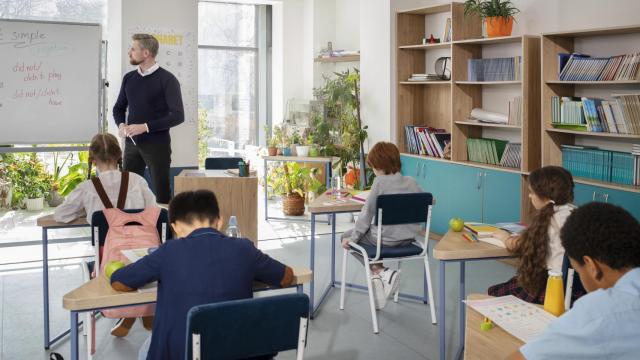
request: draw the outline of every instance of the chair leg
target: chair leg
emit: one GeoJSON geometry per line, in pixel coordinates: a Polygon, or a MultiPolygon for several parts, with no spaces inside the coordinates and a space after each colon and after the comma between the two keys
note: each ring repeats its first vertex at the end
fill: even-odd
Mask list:
{"type": "Polygon", "coordinates": [[[87,315],[85,328],[87,328],[87,359],[89,360],[93,359],[93,355],[94,355],[96,351],[95,347],[95,331],[96,333],[95,324],[95,313],[91,310],[87,315]]]}
{"type": "Polygon", "coordinates": [[[343,251],[342,268],[341,281],[340,298],[340,302],[339,306],[340,310],[344,310],[344,305],[346,286],[346,274],[347,268],[348,254],[348,250],[344,249],[343,251]]]}
{"type": "MultiPolygon", "coordinates": [[[[425,272],[427,281],[428,293],[428,299],[432,324],[437,324],[433,294],[433,289],[430,271],[429,263],[428,254],[427,254],[424,259],[425,272]]],[[[439,304],[439,306],[444,306],[443,304],[439,304]]],[[[443,289],[439,290],[443,292],[443,289]]],[[[442,318],[441,321],[445,321],[442,318]]]]}
{"type": "Polygon", "coordinates": [[[379,333],[377,318],[377,314],[376,312],[374,298],[373,289],[372,285],[371,272],[368,260],[365,255],[365,265],[366,279],[368,290],[369,299],[371,314],[372,315],[373,329],[375,334],[379,333]]]}
{"type": "MultiPolygon", "coordinates": [[[[85,283],[89,281],[90,280],[90,276],[87,263],[86,262],[82,262],[81,266],[82,278],[83,283],[85,283]]],[[[83,326],[83,336],[87,336],[87,329],[90,323],[90,313],[86,313],[85,320],[83,326]]]]}
{"type": "MultiPolygon", "coordinates": [[[[393,301],[396,303],[398,303],[399,299],[400,287],[400,283],[398,283],[398,286],[394,295],[393,301]]],[[[397,263],[397,272],[396,276],[400,276],[401,264],[401,263],[399,260],[397,263]]],[[[401,277],[397,279],[400,281],[401,277]]]]}
{"type": "Polygon", "coordinates": [[[304,356],[304,352],[306,344],[308,322],[308,318],[301,318],[300,321],[299,337],[296,358],[298,360],[302,360],[304,356]]]}

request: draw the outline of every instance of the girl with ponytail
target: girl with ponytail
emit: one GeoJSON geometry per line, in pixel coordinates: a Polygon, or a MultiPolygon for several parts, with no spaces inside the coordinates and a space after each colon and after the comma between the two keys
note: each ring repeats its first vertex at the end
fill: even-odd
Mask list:
{"type": "Polygon", "coordinates": [[[513,295],[526,301],[539,304],[543,304],[547,278],[548,270],[561,271],[563,262],[564,252],[560,239],[560,231],[566,220],[575,207],[572,203],[574,184],[571,174],[562,167],[554,166],[548,166],[532,171],[529,176],[529,198],[536,211],[529,227],[520,236],[511,236],[502,229],[493,236],[505,242],[507,249],[514,253],[519,259],[515,277],[505,283],[494,285],[488,289],[489,295],[496,296],[513,295]]]}

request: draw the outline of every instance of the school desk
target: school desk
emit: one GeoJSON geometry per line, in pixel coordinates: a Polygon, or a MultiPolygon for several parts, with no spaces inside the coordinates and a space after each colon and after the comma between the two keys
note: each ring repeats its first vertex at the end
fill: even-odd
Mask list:
{"type": "Polygon", "coordinates": [[[445,267],[448,262],[458,262],[460,267],[459,294],[458,306],[459,310],[459,345],[454,359],[459,359],[463,352],[464,346],[465,322],[465,306],[461,303],[465,298],[465,263],[471,261],[489,260],[513,257],[505,248],[498,247],[484,242],[470,242],[463,237],[461,232],[454,232],[450,230],[444,236],[435,246],[433,250],[433,257],[439,261],[438,314],[438,320],[439,344],[439,352],[441,360],[446,360],[446,354],[445,307],[446,304],[445,293],[445,267]]]}
{"type": "MultiPolygon", "coordinates": [[[[467,360],[486,360],[503,359],[519,349],[524,343],[498,326],[494,326],[491,330],[480,330],[480,324],[484,318],[480,313],[467,306],[466,317],[466,326],[465,337],[464,358],[467,360]]],[[[484,294],[471,294],[466,298],[469,300],[479,300],[492,297],[484,294]]]]}
{"type": "MultiPolygon", "coordinates": [[[[113,289],[105,276],[99,276],[64,295],[63,300],[63,308],[70,312],[71,346],[71,360],[77,360],[79,356],[78,331],[78,314],[82,312],[115,308],[156,302],[157,292],[119,292],[113,289]]],[[[312,277],[312,271],[302,268],[293,268],[294,276],[292,287],[296,287],[298,293],[302,293],[303,289],[303,284],[309,282],[312,277]]],[[[254,284],[254,291],[260,291],[272,289],[264,284],[256,282],[254,284]]]]}
{"type": "Polygon", "coordinates": [[[216,196],[220,210],[221,218],[223,221],[222,229],[226,229],[228,222],[229,216],[237,216],[238,224],[242,236],[247,238],[257,244],[258,238],[258,203],[257,196],[258,184],[257,177],[253,176],[247,177],[239,177],[229,174],[224,170],[183,170],[179,175],[174,178],[174,194],[176,195],[182,192],[203,189],[212,191],[216,196]]]}
{"type": "Polygon", "coordinates": [[[320,163],[325,165],[325,184],[327,188],[331,188],[332,164],[340,158],[332,157],[311,157],[289,156],[262,156],[264,163],[264,206],[265,220],[267,221],[271,219],[278,220],[293,220],[298,221],[300,219],[268,216],[268,194],[267,187],[268,183],[267,179],[268,171],[268,162],[287,162],[310,163],[320,163]]]}

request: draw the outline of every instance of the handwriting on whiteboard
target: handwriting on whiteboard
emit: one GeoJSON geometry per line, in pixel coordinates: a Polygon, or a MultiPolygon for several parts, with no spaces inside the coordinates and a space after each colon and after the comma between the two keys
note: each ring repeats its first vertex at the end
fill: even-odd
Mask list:
{"type": "Polygon", "coordinates": [[[5,45],[12,45],[16,48],[23,48],[42,44],[46,42],[47,34],[38,29],[34,31],[13,31],[6,33],[0,27],[0,46],[5,45]]]}

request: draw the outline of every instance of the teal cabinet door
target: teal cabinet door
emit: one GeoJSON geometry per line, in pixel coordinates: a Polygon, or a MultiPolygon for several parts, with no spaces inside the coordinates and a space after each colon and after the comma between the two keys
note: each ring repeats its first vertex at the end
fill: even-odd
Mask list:
{"type": "Polygon", "coordinates": [[[593,201],[598,201],[605,202],[605,199],[603,189],[595,186],[583,184],[575,184],[574,189],[574,203],[577,207],[593,201]]]}
{"type": "Polygon", "coordinates": [[[431,193],[434,197],[435,203],[432,208],[431,223],[431,231],[438,234],[443,234],[447,232],[451,209],[451,204],[448,200],[451,196],[448,192],[446,186],[447,181],[452,177],[452,166],[448,163],[424,159],[424,166],[421,168],[422,180],[419,185],[427,192],[431,193]]]}
{"type": "Polygon", "coordinates": [[[443,195],[438,198],[436,203],[437,211],[443,212],[439,215],[446,219],[447,224],[444,230],[448,227],[448,220],[453,217],[459,217],[468,222],[482,222],[482,170],[477,168],[455,164],[447,164],[448,169],[446,178],[440,179],[439,184],[443,195]]]}
{"type": "Polygon", "coordinates": [[[607,202],[621,207],[630,212],[636,219],[640,220],[640,194],[638,193],[609,189],[604,189],[607,202]]]}
{"type": "Polygon", "coordinates": [[[413,157],[401,155],[401,173],[405,176],[409,176],[415,178],[419,183],[419,177],[420,175],[418,171],[418,162],[422,160],[413,157]]]}
{"type": "Polygon", "coordinates": [[[516,222],[520,220],[521,188],[521,175],[513,173],[499,171],[485,170],[483,178],[483,185],[484,189],[483,196],[483,222],[487,223],[510,222],[516,222]]]}

